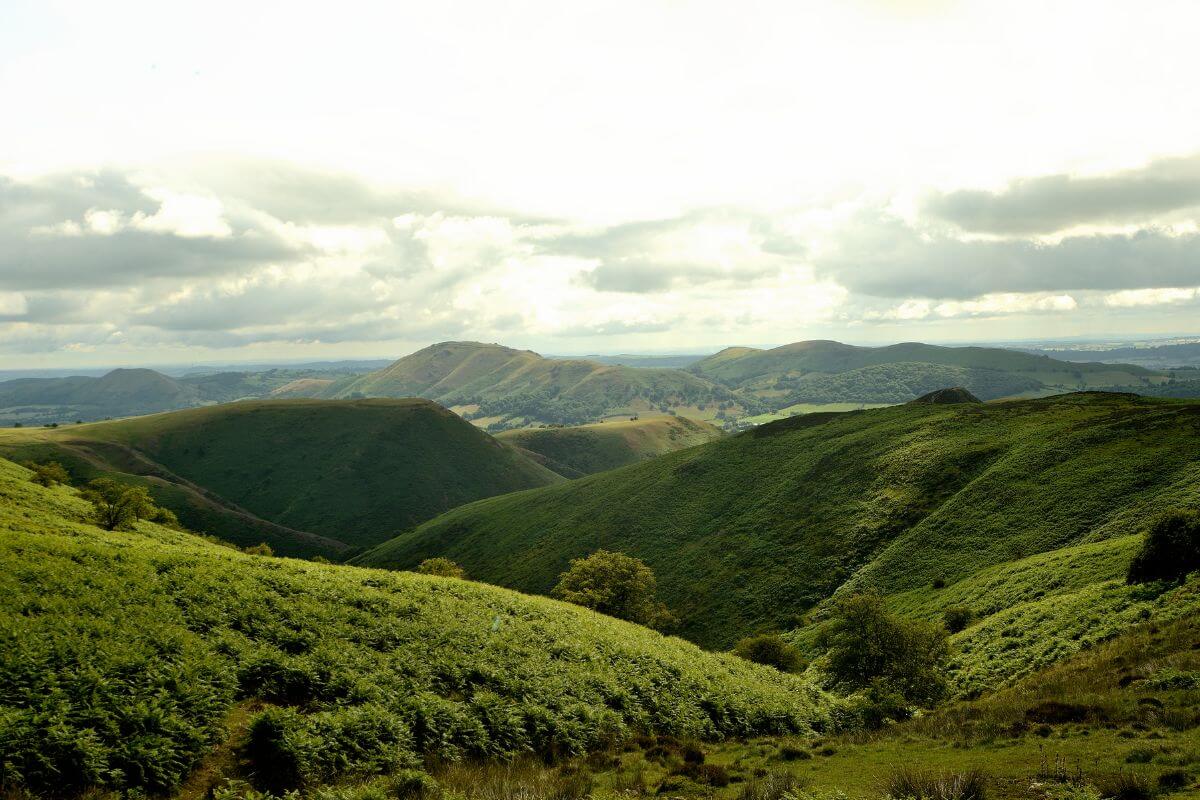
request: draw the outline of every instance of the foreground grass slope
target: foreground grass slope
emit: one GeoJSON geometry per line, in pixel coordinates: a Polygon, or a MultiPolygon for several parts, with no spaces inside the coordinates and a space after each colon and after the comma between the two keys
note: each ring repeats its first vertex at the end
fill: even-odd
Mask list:
{"type": "Polygon", "coordinates": [[[456,409],[480,425],[492,428],[521,427],[532,423],[583,424],[606,418],[673,411],[692,417],[710,419],[723,409],[737,414],[759,406],[755,400],[739,400],[730,390],[685,371],[666,368],[643,368],[604,364],[583,360],[547,359],[531,351],[473,342],[443,342],[404,357],[384,369],[338,383],[328,389],[332,397],[424,397],[456,409]]]}
{"type": "Polygon", "coordinates": [[[809,731],[825,722],[828,702],[806,682],[573,606],[465,581],[250,556],[181,532],[142,522],[130,533],[106,533],[86,523],[89,507],[67,487],[47,489],[29,482],[27,469],[0,460],[0,787],[66,794],[93,786],[172,793],[207,752],[231,744],[229,724],[249,724],[251,745],[238,776],[281,787],[364,777],[431,758],[583,753],[641,731],[708,738],[809,731]]]}
{"type": "Polygon", "coordinates": [[[499,440],[532,454],[544,465],[565,476],[572,478],[616,468],[716,440],[723,435],[720,429],[708,423],[683,417],[665,416],[615,421],[570,427],[551,427],[520,429],[500,432],[497,436],[499,440]]]}
{"type": "Polygon", "coordinates": [[[447,513],[359,557],[362,564],[405,568],[435,554],[450,557],[484,580],[535,592],[547,592],[570,560],[600,548],[620,550],[644,559],[658,575],[661,596],[681,619],[681,633],[708,646],[725,646],[754,629],[794,627],[798,617],[840,589],[874,588],[891,595],[930,586],[936,581],[954,584],[990,567],[1068,546],[1130,535],[1162,508],[1195,502],[1200,475],[1200,404],[1121,395],[1087,393],[999,404],[909,405],[840,414],[812,414],[772,423],[713,443],[558,486],[474,503],[447,513]]]}
{"type": "MultiPolygon", "coordinates": [[[[112,472],[155,477],[156,496],[191,527],[227,537],[236,536],[246,520],[235,512],[203,517],[196,504],[179,502],[178,494],[189,486],[215,494],[218,500],[278,526],[319,535],[353,546],[373,544],[459,504],[492,495],[553,484],[562,478],[428,400],[376,400],[346,401],[288,400],[252,401],[58,429],[0,431],[0,453],[15,458],[59,458],[79,473],[112,472]]],[[[289,552],[307,553],[299,546],[289,552]]]]}

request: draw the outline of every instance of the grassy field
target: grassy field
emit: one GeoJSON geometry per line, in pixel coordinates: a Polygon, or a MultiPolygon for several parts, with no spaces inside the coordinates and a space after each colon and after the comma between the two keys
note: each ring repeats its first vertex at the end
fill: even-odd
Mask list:
{"type": "Polygon", "coordinates": [[[145,476],[160,501],[177,512],[187,525],[247,545],[246,536],[261,536],[281,552],[298,555],[329,552],[286,530],[305,532],[352,546],[371,545],[459,504],[495,494],[548,485],[563,479],[428,400],[376,400],[350,401],[283,400],[242,402],[116,421],[48,429],[7,429],[0,432],[0,454],[17,460],[58,458],[81,476],[108,473],[145,476]]]}
{"type": "Polygon", "coordinates": [[[742,418],[740,421],[752,425],[760,425],[804,414],[824,412],[833,412],[838,413],[850,411],[858,411],[885,407],[891,404],[878,404],[853,402],[837,402],[833,403],[797,403],[771,412],[742,418]]]}
{"type": "Polygon", "coordinates": [[[532,454],[545,466],[567,477],[579,477],[631,464],[719,439],[724,434],[713,425],[677,416],[661,416],[635,419],[623,419],[573,427],[546,427],[504,431],[497,435],[498,440],[532,454]]]}
{"type": "Polygon", "coordinates": [[[486,581],[546,593],[569,560],[600,548],[621,550],[644,559],[658,575],[661,596],[682,620],[681,633],[705,645],[723,647],[754,629],[793,628],[799,618],[837,590],[871,586],[892,595],[928,587],[937,580],[952,585],[997,566],[1064,547],[1129,536],[1156,511],[1176,504],[1195,504],[1200,472],[1200,404],[1120,395],[1078,394],[999,404],[907,405],[841,414],[809,414],[773,423],[703,446],[562,485],[477,502],[446,513],[360,557],[363,564],[404,568],[432,555],[449,556],[486,581]]]}
{"type": "Polygon", "coordinates": [[[67,487],[45,488],[30,483],[28,470],[0,460],[0,788],[66,795],[92,787],[200,797],[229,778],[250,779],[278,789],[368,779],[377,774],[449,760],[535,754],[553,760],[611,747],[637,733],[715,740],[785,733],[808,735],[826,723],[831,700],[803,680],[565,604],[465,581],[248,555],[192,535],[146,523],[127,533],[106,533],[86,523],[89,506],[67,487]]]}

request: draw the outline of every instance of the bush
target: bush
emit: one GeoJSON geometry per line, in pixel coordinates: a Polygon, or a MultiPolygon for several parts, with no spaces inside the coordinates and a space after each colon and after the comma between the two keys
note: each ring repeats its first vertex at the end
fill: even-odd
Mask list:
{"type": "Polygon", "coordinates": [[[56,460],[43,463],[28,462],[23,465],[33,472],[30,481],[46,487],[70,483],[70,476],[66,469],[56,460]]]}
{"type": "Polygon", "coordinates": [[[887,798],[919,798],[923,800],[985,800],[987,792],[987,774],[979,770],[972,770],[962,773],[934,773],[906,767],[902,767],[891,774],[884,782],[883,793],[887,798]]]}
{"type": "Polygon", "coordinates": [[[435,557],[423,561],[413,570],[420,574],[466,579],[468,574],[462,567],[450,559],[442,557],[435,557]]]}
{"type": "Polygon", "coordinates": [[[1162,790],[1173,791],[1187,787],[1191,783],[1191,778],[1188,772],[1182,769],[1173,769],[1160,774],[1158,778],[1158,785],[1162,790]]]}
{"type": "Polygon", "coordinates": [[[804,663],[800,653],[777,634],[763,634],[756,636],[744,638],[737,642],[732,652],[739,657],[751,662],[773,667],[783,672],[797,672],[803,668],[804,663]]]}
{"type": "Polygon", "coordinates": [[[1103,777],[1096,781],[1096,787],[1102,797],[1114,800],[1153,800],[1157,793],[1155,787],[1146,776],[1136,772],[1126,771],[1120,771],[1103,777]]]}
{"type": "Polygon", "coordinates": [[[969,624],[973,616],[972,610],[963,607],[947,607],[943,613],[943,621],[946,628],[950,633],[956,633],[965,629],[969,624]]]}
{"type": "Polygon", "coordinates": [[[1141,550],[1136,554],[1129,567],[1127,575],[1127,583],[1145,583],[1161,580],[1182,581],[1190,572],[1200,569],[1200,513],[1190,510],[1174,510],[1165,513],[1154,521],[1146,534],[1141,550]]]}
{"type": "Polygon", "coordinates": [[[872,687],[897,693],[910,702],[933,703],[945,693],[945,680],[942,669],[948,655],[947,634],[943,628],[921,621],[907,621],[887,613],[880,595],[869,593],[849,596],[836,603],[833,619],[819,637],[819,644],[827,650],[828,670],[838,685],[852,689],[872,687]]]}
{"type": "Polygon", "coordinates": [[[146,488],[124,484],[108,478],[98,478],[89,482],[81,493],[82,497],[93,504],[93,522],[107,530],[130,530],[139,519],[150,519],[161,511],[151,500],[146,488]]]}
{"type": "Polygon", "coordinates": [[[274,556],[273,550],[269,545],[264,542],[257,545],[249,546],[243,548],[243,552],[251,555],[268,556],[274,556]]]}
{"type": "Polygon", "coordinates": [[[572,560],[569,569],[563,573],[553,591],[554,597],[615,617],[651,627],[664,627],[674,622],[674,618],[663,604],[656,599],[656,579],[649,567],[642,560],[617,552],[599,550],[586,558],[572,560]]]}
{"type": "Polygon", "coordinates": [[[793,796],[805,787],[807,781],[787,771],[779,770],[748,781],[743,785],[737,796],[739,800],[782,800],[787,797],[793,796]]]}

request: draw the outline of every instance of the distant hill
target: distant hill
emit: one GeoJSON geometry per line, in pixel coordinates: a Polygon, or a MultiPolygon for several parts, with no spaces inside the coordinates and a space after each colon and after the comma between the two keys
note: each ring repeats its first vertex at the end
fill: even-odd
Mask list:
{"type": "Polygon", "coordinates": [[[281,392],[286,396],[298,396],[300,387],[311,396],[322,391],[333,382],[333,376],[346,378],[348,367],[342,366],[338,372],[328,373],[307,369],[269,369],[262,371],[200,371],[180,377],[172,377],[151,369],[115,369],[101,376],[76,376],[45,378],[23,378],[0,382],[0,428],[16,424],[37,425],[133,416],[269,396],[281,392]]]}
{"type": "Polygon", "coordinates": [[[732,391],[695,375],[675,369],[604,365],[589,361],[547,359],[531,351],[473,342],[447,342],[434,345],[402,358],[384,369],[335,384],[328,393],[336,397],[384,397],[417,396],[437,401],[488,429],[523,427],[534,423],[581,424],[605,419],[671,411],[694,418],[711,419],[724,414],[738,415],[761,406],[755,399],[736,397],[732,391]]]}
{"type": "Polygon", "coordinates": [[[1200,367],[1200,342],[1183,342],[1183,343],[1086,349],[1069,347],[1017,348],[1031,353],[1071,362],[1099,362],[1132,364],[1158,370],[1167,370],[1179,367],[1200,367]]]}
{"type": "Polygon", "coordinates": [[[572,478],[616,468],[721,438],[723,432],[711,424],[682,417],[667,416],[630,420],[623,420],[572,427],[547,427],[511,430],[498,433],[497,438],[530,454],[541,463],[564,476],[572,478]]]}
{"type": "Polygon", "coordinates": [[[729,348],[689,366],[688,371],[780,408],[800,403],[901,403],[938,388],[960,385],[984,400],[1017,396],[1034,396],[1067,391],[1154,384],[1165,379],[1160,373],[1133,365],[1070,363],[1014,350],[977,347],[946,347],[917,343],[905,343],[881,347],[859,347],[832,341],[802,341],[768,350],[749,348],[729,348]]]}
{"type": "MultiPolygon", "coordinates": [[[[452,507],[496,494],[548,485],[564,479],[430,401],[381,399],[352,401],[286,400],[251,401],[66,428],[0,432],[0,453],[16,458],[59,458],[81,473],[111,472],[148,476],[165,504],[174,509],[188,526],[248,545],[264,531],[247,528],[247,517],[349,546],[372,545],[452,507]]],[[[265,540],[289,553],[326,552],[319,544],[274,532],[265,540]]]]}
{"type": "Polygon", "coordinates": [[[873,586],[891,595],[930,586],[933,581],[954,583],[1006,562],[1083,543],[1114,539],[1138,531],[1152,513],[1175,504],[1196,503],[1200,472],[1200,404],[1113,394],[1085,393],[1004,403],[908,404],[868,411],[809,414],[775,422],[712,443],[557,486],[487,500],[450,511],[361,556],[360,564],[404,568],[434,554],[450,557],[484,580],[535,592],[547,592],[570,560],[600,548],[621,550],[645,559],[657,573],[664,598],[682,619],[681,633],[708,646],[724,647],[748,630],[788,626],[836,591],[873,586]]]}
{"type": "MultiPolygon", "coordinates": [[[[339,784],[394,771],[397,765],[590,753],[647,733],[714,740],[788,733],[807,736],[830,725],[832,701],[806,679],[723,655],[579,607],[467,581],[246,555],[191,535],[144,522],[131,532],[106,532],[84,522],[90,507],[68,487],[44,488],[29,482],[29,471],[0,459],[0,616],[2,620],[4,791],[29,797],[122,795],[178,797],[230,796],[227,781],[278,779],[285,786],[303,783],[306,796],[326,796],[320,785],[335,784],[338,797],[383,797],[383,790],[354,791],[339,784]],[[243,749],[246,728],[280,731],[277,739],[243,749]]],[[[348,414],[371,414],[385,403],[347,405],[348,414]]]]}

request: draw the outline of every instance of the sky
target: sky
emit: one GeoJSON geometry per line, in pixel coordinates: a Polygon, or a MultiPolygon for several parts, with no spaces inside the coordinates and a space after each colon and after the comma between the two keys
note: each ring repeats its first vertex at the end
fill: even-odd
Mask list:
{"type": "Polygon", "coordinates": [[[7,368],[214,361],[396,357],[442,339],[495,341],[548,353],[680,352],[825,338],[861,343],[1147,337],[1200,334],[1200,24],[1200,5],[1190,2],[956,2],[952,0],[534,2],[149,3],[0,0],[0,366],[7,368]]]}

